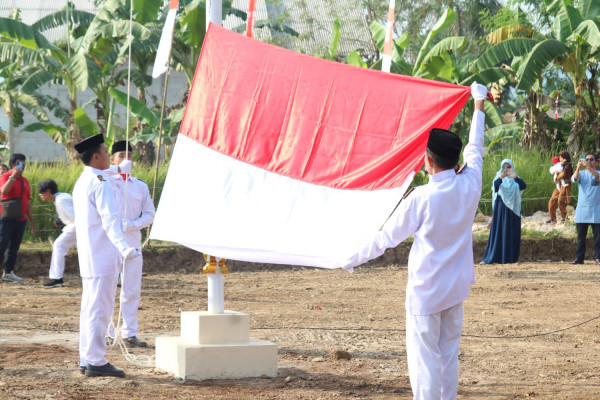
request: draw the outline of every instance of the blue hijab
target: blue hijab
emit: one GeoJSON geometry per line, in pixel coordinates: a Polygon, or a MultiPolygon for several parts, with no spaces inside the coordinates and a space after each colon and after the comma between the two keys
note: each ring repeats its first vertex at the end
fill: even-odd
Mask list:
{"type": "MultiPolygon", "coordinates": [[[[497,193],[494,190],[494,185],[492,182],[492,197],[493,205],[495,204],[498,193],[499,194],[505,206],[507,207],[517,215],[521,217],[521,191],[518,183],[517,183],[514,178],[507,176],[503,178],[497,193]]],[[[509,164],[514,174],[517,175],[512,162],[510,159],[505,159],[501,162],[499,171],[495,175],[494,181],[499,178],[503,171],[503,167],[505,163],[509,164]]]]}

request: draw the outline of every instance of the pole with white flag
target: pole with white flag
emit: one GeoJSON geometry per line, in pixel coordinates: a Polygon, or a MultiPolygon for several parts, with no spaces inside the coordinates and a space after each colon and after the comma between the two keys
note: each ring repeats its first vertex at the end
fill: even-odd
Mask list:
{"type": "Polygon", "coordinates": [[[386,25],[385,36],[384,48],[382,60],[382,71],[390,73],[392,58],[392,50],[393,30],[395,6],[395,0],[390,0],[388,13],[388,17],[386,25]]]}
{"type": "MultiPolygon", "coordinates": [[[[162,101],[160,118],[158,144],[156,154],[154,183],[153,181],[152,199],[154,202],[156,191],[159,168],[164,118],[166,104],[167,90],[170,73],[170,68],[172,49],[172,44],[174,33],[175,23],[179,0],[170,0],[169,9],[162,32],[153,68],[152,77],[155,79],[166,72],[164,80],[162,101]]],[[[147,231],[149,238],[150,226],[147,231]]]]}

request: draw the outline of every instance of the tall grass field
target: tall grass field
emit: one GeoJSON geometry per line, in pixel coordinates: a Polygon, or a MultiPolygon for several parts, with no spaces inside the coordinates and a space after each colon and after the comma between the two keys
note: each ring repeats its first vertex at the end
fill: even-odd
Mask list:
{"type": "MultiPolygon", "coordinates": [[[[549,198],[554,188],[553,177],[549,172],[552,155],[536,150],[526,151],[516,146],[513,150],[497,151],[486,155],[484,159],[482,196],[479,205],[479,211],[486,215],[491,215],[492,182],[502,160],[508,158],[512,160],[517,174],[526,182],[527,186],[522,195],[522,215],[530,215],[539,210],[546,211],[549,198]]],[[[53,204],[40,202],[36,185],[43,180],[49,178],[56,181],[60,192],[72,193],[73,187],[83,168],[80,163],[74,164],[57,163],[53,164],[35,164],[27,164],[24,175],[30,182],[32,190],[32,203],[34,218],[36,222],[36,234],[32,236],[28,227],[24,240],[26,242],[34,242],[45,241],[50,237],[57,237],[61,232],[52,224],[52,218],[56,213],[53,204]]],[[[139,163],[135,165],[133,175],[138,177],[147,183],[151,193],[156,169],[139,163]]],[[[159,168],[155,205],[157,205],[161,194],[168,167],[164,165],[159,168]]],[[[413,184],[420,185],[428,181],[427,175],[422,170],[416,177],[413,184]]],[[[578,191],[577,184],[574,184],[571,205],[575,206],[578,191]]],[[[578,155],[572,158],[577,162],[578,155]]]]}
{"type": "MultiPolygon", "coordinates": [[[[75,184],[83,169],[83,165],[80,163],[71,164],[61,163],[28,163],[24,171],[23,176],[28,179],[31,187],[32,197],[32,209],[36,226],[36,234],[32,235],[28,224],[23,241],[28,242],[46,241],[50,237],[56,238],[60,233],[60,230],[53,225],[53,216],[57,213],[53,203],[41,201],[38,195],[37,184],[46,179],[52,179],[57,183],[59,192],[72,193],[75,184]]],[[[155,167],[151,167],[146,165],[137,163],[134,167],[132,174],[147,183],[150,190],[150,196],[152,194],[155,172],[155,167]]],[[[159,169],[155,200],[155,206],[158,202],[167,172],[167,166],[161,166],[159,169]]]]}

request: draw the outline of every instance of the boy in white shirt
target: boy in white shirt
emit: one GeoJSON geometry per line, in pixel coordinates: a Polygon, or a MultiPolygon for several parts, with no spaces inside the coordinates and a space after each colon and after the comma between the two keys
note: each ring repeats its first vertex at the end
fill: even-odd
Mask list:
{"type": "Polygon", "coordinates": [[[39,196],[42,201],[51,201],[55,203],[56,211],[60,220],[65,225],[62,229],[62,233],[53,243],[53,248],[49,273],[50,281],[42,286],[45,288],[53,288],[65,286],[63,279],[65,264],[65,258],[71,248],[76,245],[76,234],[74,220],[74,212],[72,196],[66,193],[59,193],[56,182],[50,179],[46,179],[38,184],[38,188],[39,196]]]}

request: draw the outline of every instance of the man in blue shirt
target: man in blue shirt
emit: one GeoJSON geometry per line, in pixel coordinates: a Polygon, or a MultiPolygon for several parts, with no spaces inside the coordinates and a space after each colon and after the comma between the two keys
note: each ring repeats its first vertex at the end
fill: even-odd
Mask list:
{"type": "Polygon", "coordinates": [[[588,230],[588,226],[591,225],[594,238],[594,251],[593,256],[596,264],[600,264],[600,175],[597,169],[598,165],[598,158],[594,153],[586,154],[585,161],[579,160],[575,173],[573,174],[572,181],[579,184],[578,201],[576,209],[575,218],[576,226],[578,235],[576,257],[572,264],[584,264],[586,245],[586,238],[588,230]]]}

